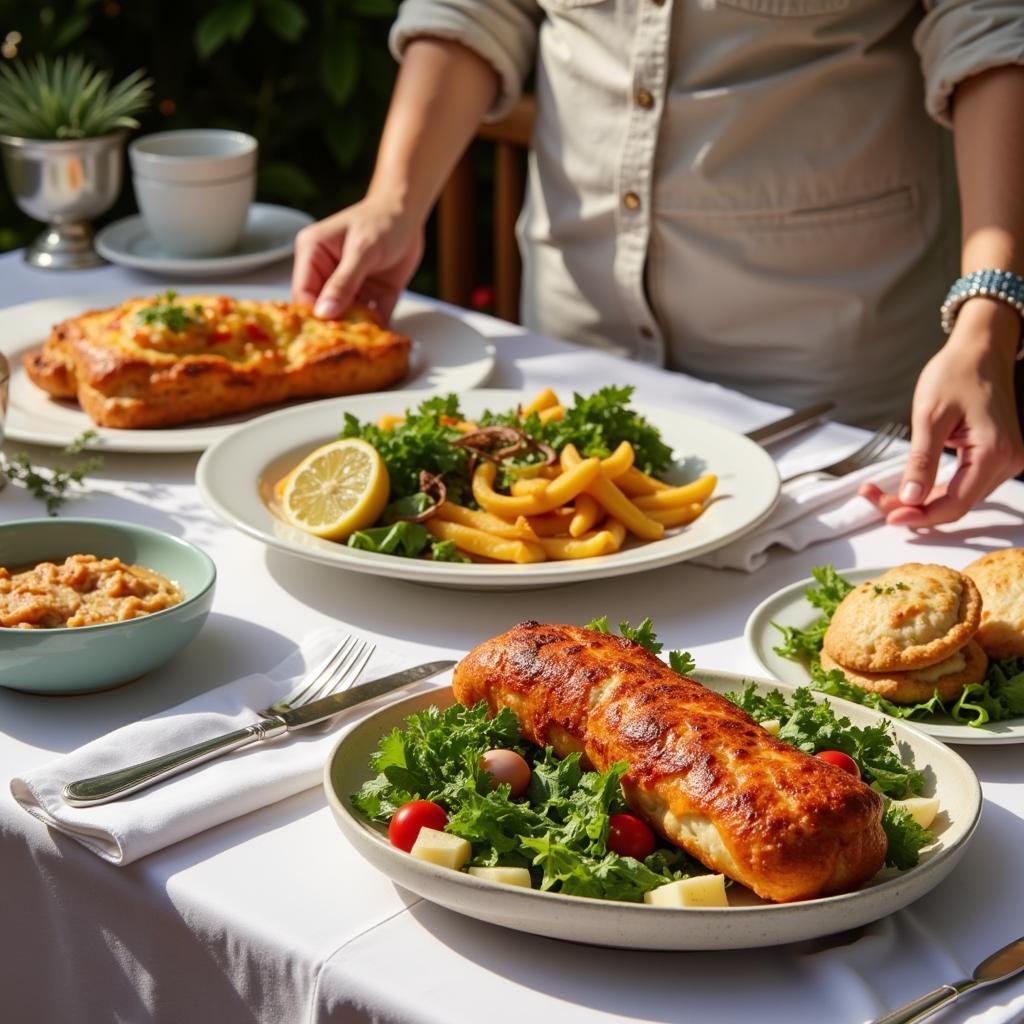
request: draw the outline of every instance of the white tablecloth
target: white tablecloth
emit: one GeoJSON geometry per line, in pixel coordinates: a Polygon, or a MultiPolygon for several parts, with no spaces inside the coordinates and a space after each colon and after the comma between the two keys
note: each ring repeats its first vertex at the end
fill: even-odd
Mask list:
{"type": "MultiPolygon", "coordinates": [[[[217,521],[202,507],[192,482],[195,457],[112,455],[68,513],[133,520],[200,543],[217,562],[219,580],[213,613],[198,639],[165,669],[116,691],[80,697],[44,698],[0,690],[0,876],[2,880],[4,953],[0,958],[1,1018],[13,1022],[265,1021],[542,1022],[577,1024],[604,1021],[791,1024],[798,1021],[863,1022],[938,984],[967,976],[980,958],[1023,932],[1024,883],[1019,861],[1024,839],[1024,765],[1019,747],[959,748],[982,779],[986,806],[978,834],[960,865],[941,886],[906,910],[864,928],[796,946],[722,953],[648,953],[585,947],[522,935],[460,917],[398,889],[362,861],[342,838],[316,788],[120,868],[108,865],[68,838],[52,833],[12,802],[5,780],[105,732],[238,675],[278,662],[311,629],[333,622],[423,645],[424,657],[461,651],[525,618],[584,622],[596,615],[637,620],[650,613],[667,643],[693,650],[700,664],[754,674],[758,668],[741,640],[746,613],[761,599],[822,563],[875,565],[921,558],[961,566],[995,544],[1023,543],[1024,486],[1010,482],[956,526],[925,536],[880,526],[794,554],[777,553],[754,575],[681,565],[638,576],[522,594],[444,592],[345,573],[268,550],[217,521]]],[[[150,292],[164,282],[111,267],[72,275],[31,271],[12,255],[0,258],[0,306],[56,295],[129,288],[150,292]]],[[[498,344],[497,386],[516,386],[522,378],[517,361],[559,350],[557,344],[485,316],[465,316],[498,344]]],[[[1024,978],[967,999],[935,1020],[999,1024],[1024,1019],[1024,978]]],[[[21,489],[9,486],[0,495],[0,520],[38,516],[42,508],[21,489]]],[[[800,440],[798,454],[805,457],[847,428],[831,426],[800,440]]],[[[287,266],[246,277],[245,283],[282,284],[287,266]]],[[[754,408],[744,429],[766,418],[754,408]]],[[[604,382],[579,379],[581,390],[604,382]]]]}

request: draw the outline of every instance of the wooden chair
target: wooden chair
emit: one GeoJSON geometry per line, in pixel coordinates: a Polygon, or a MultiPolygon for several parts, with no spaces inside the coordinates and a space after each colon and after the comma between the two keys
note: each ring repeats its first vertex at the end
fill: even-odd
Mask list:
{"type": "MultiPolygon", "coordinates": [[[[494,145],[494,192],[493,201],[495,314],[504,319],[517,322],[521,267],[514,229],[524,196],[526,153],[531,141],[535,105],[533,95],[524,97],[502,121],[482,126],[476,138],[494,145]]],[[[461,159],[449,179],[439,200],[437,226],[440,299],[457,305],[469,306],[472,289],[482,283],[477,276],[477,187],[474,152],[472,146],[461,159]]]]}

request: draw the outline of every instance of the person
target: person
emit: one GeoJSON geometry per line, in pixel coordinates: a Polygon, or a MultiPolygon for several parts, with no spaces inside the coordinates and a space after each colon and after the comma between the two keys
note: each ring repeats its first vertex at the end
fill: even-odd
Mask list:
{"type": "Polygon", "coordinates": [[[448,176],[483,119],[504,116],[535,68],[536,117],[526,200],[517,231],[524,262],[521,320],[533,329],[709,379],[762,398],[792,405],[835,398],[837,417],[855,423],[910,415],[912,442],[898,493],[862,489],[892,523],[920,529],[954,521],[1001,483],[1024,470],[1024,445],[1017,419],[1012,367],[1021,343],[1024,279],[1024,20],[1018,0],[574,0],[405,0],[391,32],[391,49],[402,62],[368,190],[362,200],[299,233],[292,294],[329,319],[358,297],[388,316],[423,255],[423,226],[448,176]],[[996,298],[970,294],[973,277],[957,281],[947,313],[952,328],[944,343],[937,310],[957,274],[995,270],[996,298]],[[958,450],[957,469],[946,485],[934,483],[944,445],[958,450]]]}

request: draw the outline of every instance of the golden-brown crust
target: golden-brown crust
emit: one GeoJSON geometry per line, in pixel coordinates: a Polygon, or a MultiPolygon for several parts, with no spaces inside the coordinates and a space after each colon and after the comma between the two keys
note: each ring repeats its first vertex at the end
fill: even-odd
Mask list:
{"type": "Polygon", "coordinates": [[[977,630],[981,618],[982,600],[973,580],[946,566],[920,563],[907,563],[889,570],[875,580],[867,581],[854,588],[838,606],[825,633],[822,647],[838,665],[864,672],[894,672],[923,668],[940,662],[965,645],[977,630]]]}
{"type": "Polygon", "coordinates": [[[975,582],[981,594],[983,603],[981,622],[975,638],[992,659],[1001,659],[1024,656],[1024,548],[1018,547],[987,552],[961,571],[975,582]]]}
{"type": "Polygon", "coordinates": [[[988,658],[980,645],[972,640],[944,661],[924,669],[885,673],[866,673],[844,667],[836,662],[823,650],[821,654],[821,666],[826,670],[838,669],[844,673],[848,681],[898,704],[914,704],[929,700],[936,692],[943,701],[955,700],[968,684],[982,682],[988,667],[988,658]],[[944,668],[955,668],[937,677],[933,673],[944,668]]]}
{"type": "Polygon", "coordinates": [[[190,317],[183,330],[171,330],[166,324],[141,322],[138,314],[158,300],[133,299],[111,309],[91,311],[56,326],[41,351],[25,356],[25,367],[32,380],[56,397],[77,397],[83,409],[100,426],[128,429],[167,427],[232,414],[283,401],[349,394],[382,389],[401,379],[408,370],[410,339],[381,328],[371,310],[353,307],[340,322],[314,319],[309,307],[279,302],[258,302],[219,296],[183,296],[174,300],[190,317]]]}
{"type": "Polygon", "coordinates": [[[772,901],[791,901],[851,890],[875,874],[885,861],[886,841],[881,825],[882,799],[859,780],[774,738],[730,702],[696,682],[678,675],[637,644],[577,627],[526,622],[472,650],[456,667],[453,682],[456,698],[468,705],[485,699],[493,712],[506,705],[518,715],[525,737],[538,744],[551,744],[560,756],[580,749],[589,763],[602,771],[617,760],[630,763],[622,785],[629,804],[670,841],[686,849],[710,868],[725,873],[772,901]]]}

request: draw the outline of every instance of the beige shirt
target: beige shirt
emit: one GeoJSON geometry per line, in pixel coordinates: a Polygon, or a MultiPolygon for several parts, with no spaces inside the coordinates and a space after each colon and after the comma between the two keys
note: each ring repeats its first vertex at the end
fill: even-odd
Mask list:
{"type": "Polygon", "coordinates": [[[937,306],[958,272],[958,218],[947,131],[950,95],[961,80],[990,66],[1024,62],[1024,0],[561,0],[405,0],[391,34],[396,56],[419,34],[457,39],[486,58],[500,74],[503,91],[490,117],[501,117],[535,65],[537,110],[527,198],[518,229],[524,262],[522,322],[544,333],[614,350],[791,406],[834,398],[839,418],[867,423],[908,413],[915,377],[942,340],[937,306]]]}

